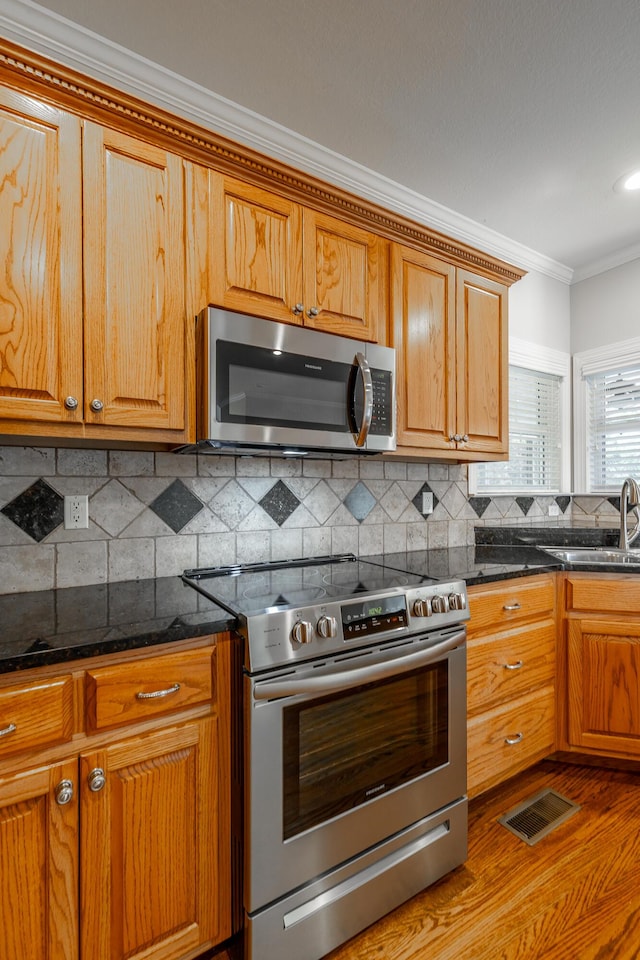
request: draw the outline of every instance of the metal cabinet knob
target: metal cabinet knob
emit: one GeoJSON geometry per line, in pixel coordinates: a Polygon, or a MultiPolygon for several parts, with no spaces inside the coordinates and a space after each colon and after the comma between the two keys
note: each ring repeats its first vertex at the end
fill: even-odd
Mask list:
{"type": "Polygon", "coordinates": [[[78,399],[72,396],[67,396],[64,401],[64,405],[67,410],[72,411],[78,408],[78,399]]]}
{"type": "Polygon", "coordinates": [[[17,728],[15,724],[11,722],[5,727],[0,730],[0,737],[6,736],[14,732],[17,728]]]}
{"type": "Polygon", "coordinates": [[[97,412],[103,411],[104,404],[101,400],[97,399],[93,399],[90,403],[90,407],[92,411],[97,412]]]}
{"type": "Polygon", "coordinates": [[[466,442],[465,443],[469,441],[469,437],[468,434],[464,434],[461,438],[462,442],[466,442]]]}
{"type": "Polygon", "coordinates": [[[511,671],[522,669],[525,663],[521,660],[519,660],[514,663],[505,663],[504,668],[511,671]]]}
{"type": "Polygon", "coordinates": [[[304,311],[304,305],[301,303],[297,303],[292,309],[292,311],[296,316],[301,315],[304,311]]]}
{"type": "Polygon", "coordinates": [[[523,740],[523,735],[522,731],[515,734],[516,735],[506,737],[504,740],[505,744],[510,745],[515,745],[519,743],[523,740]]]}
{"type": "Polygon", "coordinates": [[[517,601],[513,603],[503,605],[503,610],[508,611],[516,611],[521,609],[521,604],[517,601]]]}
{"type": "Polygon", "coordinates": [[[73,781],[66,779],[64,779],[58,783],[55,789],[55,796],[56,802],[60,805],[66,805],[72,800],[74,793],[73,781]]]}
{"type": "Polygon", "coordinates": [[[319,313],[319,309],[316,307],[312,307],[307,310],[307,316],[310,318],[315,318],[319,313]]]}
{"type": "Polygon", "coordinates": [[[98,792],[103,789],[106,783],[106,777],[103,768],[94,768],[89,774],[87,779],[89,788],[92,792],[98,792]]]}

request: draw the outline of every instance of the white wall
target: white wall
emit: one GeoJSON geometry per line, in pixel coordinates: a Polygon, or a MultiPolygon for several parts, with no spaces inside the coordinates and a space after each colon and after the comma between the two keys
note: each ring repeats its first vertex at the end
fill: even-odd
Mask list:
{"type": "Polygon", "coordinates": [[[640,336],[640,258],[575,284],[571,288],[571,352],[576,353],[640,336]]]}
{"type": "Polygon", "coordinates": [[[570,288],[568,284],[532,270],[511,287],[509,293],[509,328],[510,336],[542,346],[569,353],[571,321],[570,312],[570,288]]]}

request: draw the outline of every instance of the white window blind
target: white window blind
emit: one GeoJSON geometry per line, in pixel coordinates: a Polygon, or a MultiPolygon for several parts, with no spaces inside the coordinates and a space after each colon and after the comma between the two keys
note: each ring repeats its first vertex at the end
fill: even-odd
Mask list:
{"type": "Polygon", "coordinates": [[[640,476],[640,362],[636,360],[628,365],[620,364],[617,368],[586,374],[584,378],[587,395],[587,452],[588,490],[595,492],[618,491],[626,476],[640,476]]]}
{"type": "Polygon", "coordinates": [[[557,493],[561,491],[562,473],[562,453],[561,449],[562,429],[562,376],[511,364],[509,368],[509,460],[505,462],[490,462],[477,465],[475,492],[497,494],[506,492],[557,493]]]}

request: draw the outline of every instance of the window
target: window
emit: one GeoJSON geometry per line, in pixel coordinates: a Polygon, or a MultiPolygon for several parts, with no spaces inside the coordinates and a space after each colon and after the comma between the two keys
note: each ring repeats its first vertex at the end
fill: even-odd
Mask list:
{"type": "Polygon", "coordinates": [[[591,351],[576,354],[574,358],[576,423],[575,434],[576,489],[585,493],[618,493],[626,476],[640,477],[640,340],[634,339],[591,351]]]}
{"type": "Polygon", "coordinates": [[[513,339],[510,344],[509,389],[509,460],[484,463],[469,467],[469,492],[494,495],[519,493],[538,494],[556,494],[569,489],[569,355],[513,339]]]}

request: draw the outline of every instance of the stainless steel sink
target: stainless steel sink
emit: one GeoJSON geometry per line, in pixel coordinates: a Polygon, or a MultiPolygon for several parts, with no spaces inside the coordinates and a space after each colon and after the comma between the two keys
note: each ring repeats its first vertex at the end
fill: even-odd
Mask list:
{"type": "Polygon", "coordinates": [[[616,565],[627,567],[640,567],[640,550],[596,547],[558,547],[550,546],[538,548],[562,562],[569,564],[577,564],[611,566],[616,565]]]}

